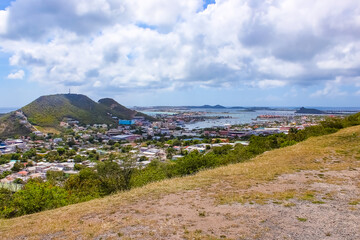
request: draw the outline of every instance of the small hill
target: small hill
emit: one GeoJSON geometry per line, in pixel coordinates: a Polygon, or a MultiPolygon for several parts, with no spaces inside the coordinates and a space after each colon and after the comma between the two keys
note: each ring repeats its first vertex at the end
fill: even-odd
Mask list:
{"type": "MultiPolygon", "coordinates": [[[[32,125],[44,128],[53,128],[58,129],[60,122],[67,118],[73,119],[78,121],[82,124],[97,124],[101,123],[110,124],[116,124],[116,118],[121,119],[130,119],[139,113],[129,109],[121,105],[114,100],[109,98],[100,100],[99,103],[96,102],[84,95],[78,94],[58,94],[54,95],[42,96],[17,111],[17,113],[25,115],[22,117],[32,125]]],[[[0,136],[5,137],[17,134],[21,135],[26,134],[31,130],[31,127],[24,127],[19,121],[15,111],[0,118],[0,136]]],[[[152,118],[144,114],[140,114],[151,121],[152,118]]]]}
{"type": "Polygon", "coordinates": [[[116,112],[125,116],[129,116],[133,117],[135,116],[137,112],[127,108],[120,104],[114,100],[110,98],[105,98],[101,99],[97,102],[107,107],[116,112]]]}
{"type": "Polygon", "coordinates": [[[103,98],[98,101],[98,103],[103,105],[110,109],[117,114],[121,116],[126,116],[122,118],[125,119],[129,119],[125,117],[127,116],[131,116],[131,118],[135,117],[136,116],[141,116],[148,120],[152,121],[155,120],[155,119],[147,115],[137,111],[129,109],[115,101],[114,99],[108,98],[103,98]]]}
{"type": "Polygon", "coordinates": [[[320,110],[316,109],[307,108],[301,107],[300,109],[295,112],[295,113],[304,114],[326,114],[326,113],[320,110]]]}
{"type": "Polygon", "coordinates": [[[162,181],[100,199],[12,219],[0,221],[0,235],[4,239],[311,239],[360,239],[360,154],[359,150],[360,138],[360,126],[343,129],[334,134],[312,138],[292,146],[267,152],[247,162],[230,165],[200,172],[196,175],[162,181]]]}
{"type": "Polygon", "coordinates": [[[204,105],[202,106],[189,106],[189,108],[203,108],[207,109],[205,108],[210,109],[223,109],[227,108],[221,105],[213,105],[215,106],[208,105],[204,105]]]}

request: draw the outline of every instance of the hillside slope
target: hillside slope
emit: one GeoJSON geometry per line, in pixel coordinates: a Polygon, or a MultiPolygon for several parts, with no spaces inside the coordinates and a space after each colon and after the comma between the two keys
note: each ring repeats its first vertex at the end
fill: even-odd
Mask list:
{"type": "Polygon", "coordinates": [[[0,137],[4,138],[13,136],[17,135],[21,136],[22,135],[26,135],[32,132],[33,129],[30,128],[20,123],[21,119],[17,117],[15,113],[10,113],[0,117],[0,137]]]}
{"type": "Polygon", "coordinates": [[[231,165],[201,172],[192,176],[162,181],[108,197],[9,220],[0,220],[0,236],[6,239],[152,239],[360,239],[360,149],[360,126],[343,129],[335,134],[309,139],[293,146],[267,152],[248,162],[231,165]]]}
{"type": "MultiPolygon", "coordinates": [[[[59,129],[59,123],[66,118],[70,118],[78,121],[82,124],[97,124],[101,123],[110,124],[117,124],[117,120],[112,117],[116,117],[119,119],[131,119],[135,116],[142,116],[149,120],[154,120],[153,118],[144,114],[136,112],[121,105],[114,100],[109,98],[100,100],[99,103],[95,102],[85,95],[77,94],[58,94],[52,95],[42,96],[20,109],[24,113],[24,117],[33,125],[38,126],[42,128],[59,129]]],[[[19,119],[15,112],[13,112],[1,117],[0,118],[0,137],[6,137],[16,135],[23,135],[31,132],[31,127],[27,128],[23,125],[19,123],[19,119]]]]}
{"type": "Polygon", "coordinates": [[[137,116],[141,116],[148,120],[152,121],[155,120],[153,117],[147,115],[140,112],[135,111],[125,107],[114,100],[110,98],[105,98],[101,99],[97,102],[109,108],[114,112],[121,115],[126,116],[131,116],[131,118],[137,116]]]}
{"type": "MultiPolygon", "coordinates": [[[[84,124],[104,123],[109,124],[116,122],[107,114],[112,111],[103,105],[96,103],[85,95],[77,94],[59,94],[57,95],[49,95],[40,97],[31,103],[21,109],[28,118],[31,123],[37,125],[45,127],[57,127],[59,124],[65,117],[72,118],[79,121],[84,124]]],[[[126,115],[116,114],[117,116],[129,119],[133,116],[130,115],[126,115]]]]}

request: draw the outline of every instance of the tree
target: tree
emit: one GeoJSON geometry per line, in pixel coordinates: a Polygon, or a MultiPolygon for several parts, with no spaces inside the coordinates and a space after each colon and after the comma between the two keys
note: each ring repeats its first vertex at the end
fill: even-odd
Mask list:
{"type": "Polygon", "coordinates": [[[118,160],[121,169],[121,173],[123,177],[124,181],[124,189],[130,189],[130,181],[131,177],[135,170],[136,166],[136,159],[134,158],[130,155],[126,155],[124,156],[118,160]]]}
{"type": "Polygon", "coordinates": [[[21,158],[21,154],[19,153],[14,153],[10,155],[11,157],[10,156],[11,160],[20,160],[21,158]]]}
{"type": "Polygon", "coordinates": [[[172,147],[170,147],[166,149],[167,154],[166,158],[167,156],[167,159],[172,159],[173,154],[177,153],[176,152],[176,150],[172,147]]]}
{"type": "Polygon", "coordinates": [[[67,205],[67,201],[68,197],[67,192],[63,189],[57,186],[53,186],[48,182],[44,182],[40,179],[30,179],[23,189],[15,193],[12,200],[10,206],[14,208],[15,214],[17,216],[33,213],[41,211],[55,208],[67,205]]]}
{"type": "Polygon", "coordinates": [[[139,158],[139,162],[147,161],[149,159],[145,156],[142,156],[139,158]]]}
{"type": "Polygon", "coordinates": [[[57,151],[60,156],[61,156],[66,152],[65,148],[58,148],[57,151]]]}
{"type": "Polygon", "coordinates": [[[1,175],[0,173],[0,179],[2,179],[6,177],[12,173],[11,171],[4,171],[4,173],[3,171],[1,175]]]}
{"type": "Polygon", "coordinates": [[[76,143],[72,137],[71,140],[66,143],[68,145],[66,146],[73,147],[75,144],[76,146],[76,143]]]}
{"type": "Polygon", "coordinates": [[[187,155],[181,158],[176,161],[176,173],[179,175],[185,175],[192,174],[200,170],[203,166],[201,159],[202,156],[201,155],[198,151],[192,151],[187,155]]]}
{"type": "Polygon", "coordinates": [[[81,155],[77,155],[74,157],[74,161],[77,163],[79,163],[83,161],[84,159],[81,155]]]}
{"type": "Polygon", "coordinates": [[[45,155],[45,158],[50,162],[52,162],[60,160],[62,158],[58,155],[60,154],[56,151],[51,151],[45,155]]]}
{"type": "Polygon", "coordinates": [[[4,188],[0,188],[0,217],[11,217],[14,215],[12,214],[14,209],[9,207],[12,199],[12,192],[9,190],[4,188]]]}
{"type": "Polygon", "coordinates": [[[101,190],[103,195],[107,195],[127,188],[125,181],[125,176],[123,175],[123,171],[117,163],[112,161],[105,161],[105,162],[97,164],[96,168],[101,184],[101,190]]]}
{"type": "Polygon", "coordinates": [[[66,177],[65,173],[62,171],[51,171],[51,170],[46,172],[46,178],[49,183],[53,185],[63,185],[61,184],[65,181],[66,177]]]}
{"type": "Polygon", "coordinates": [[[13,182],[13,183],[18,184],[22,184],[25,182],[21,179],[19,178],[16,178],[13,182]]]}
{"type": "Polygon", "coordinates": [[[31,148],[31,149],[27,151],[23,154],[23,158],[24,160],[29,159],[31,159],[36,156],[36,150],[35,148],[31,148]]]}
{"type": "Polygon", "coordinates": [[[167,166],[170,164],[165,164],[158,161],[154,160],[148,166],[141,170],[135,170],[131,178],[131,187],[139,187],[147,184],[151,182],[158,181],[168,178],[167,169],[168,171],[167,166]]]}
{"type": "Polygon", "coordinates": [[[16,162],[12,168],[10,169],[14,172],[18,172],[24,168],[24,164],[19,162],[16,162]]]}
{"type": "Polygon", "coordinates": [[[98,175],[93,168],[85,168],[80,170],[79,174],[72,175],[66,180],[64,184],[64,188],[69,192],[70,196],[70,202],[75,203],[90,200],[101,196],[101,191],[100,186],[101,182],[98,175]]]}
{"type": "Polygon", "coordinates": [[[81,170],[87,167],[85,167],[85,166],[81,164],[75,163],[74,168],[74,170],[80,171],[81,170]]]}
{"type": "Polygon", "coordinates": [[[71,149],[67,151],[67,156],[70,157],[76,155],[76,151],[73,149],[71,149]]]}

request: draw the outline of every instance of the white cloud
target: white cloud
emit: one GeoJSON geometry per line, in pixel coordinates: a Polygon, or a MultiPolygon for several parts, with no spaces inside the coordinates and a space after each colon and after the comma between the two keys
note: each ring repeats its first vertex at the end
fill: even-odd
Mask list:
{"type": "Polygon", "coordinates": [[[322,96],[331,97],[344,96],[348,94],[346,91],[343,91],[340,89],[342,85],[342,79],[341,77],[337,77],[335,80],[331,81],[327,81],[324,88],[320,90],[317,91],[310,96],[313,97],[324,97],[322,96]]]}
{"type": "Polygon", "coordinates": [[[0,11],[0,49],[11,55],[10,64],[16,67],[27,68],[29,79],[55,87],[70,86],[85,91],[91,91],[95,86],[98,91],[153,91],[159,89],[191,88],[199,86],[207,88],[233,88],[239,86],[250,86],[263,89],[277,87],[300,85],[316,85],[323,88],[313,96],[340,94],[342,84],[359,84],[359,82],[344,79],[354,79],[359,76],[360,58],[359,28],[360,2],[347,0],[314,1],[288,0],[264,1],[242,0],[220,0],[202,10],[203,0],[180,1],[176,0],[154,0],[150,1],[134,0],[98,0],[84,1],[60,0],[56,1],[38,0],[17,0],[5,11],[0,11]],[[329,84],[338,76],[343,79],[334,85],[329,84]]]}
{"type": "Polygon", "coordinates": [[[136,0],[129,0],[125,1],[129,11],[133,12],[133,15],[135,22],[142,23],[155,26],[173,26],[179,21],[184,21],[191,17],[193,17],[196,13],[202,6],[202,0],[181,1],[167,0],[154,0],[150,1],[136,0]]]}
{"type": "Polygon", "coordinates": [[[0,35],[2,34],[6,34],[7,30],[8,20],[8,11],[6,10],[0,10],[0,35]]]}
{"type": "Polygon", "coordinates": [[[299,64],[284,61],[271,57],[269,58],[258,59],[254,60],[254,61],[257,66],[258,70],[263,73],[268,74],[280,76],[287,78],[287,77],[291,77],[300,75],[304,70],[302,66],[299,64]]]}
{"type": "Polygon", "coordinates": [[[25,75],[25,72],[23,70],[19,70],[19,71],[14,73],[10,73],[7,77],[9,78],[7,79],[23,79],[25,75]]]}
{"type": "Polygon", "coordinates": [[[322,60],[317,61],[317,66],[322,69],[346,69],[359,68],[360,66],[360,41],[356,41],[358,42],[353,42],[346,44],[340,44],[336,46],[330,51],[325,53],[318,57],[322,60]]]}
{"type": "Polygon", "coordinates": [[[254,87],[258,87],[262,89],[274,88],[278,87],[282,87],[286,85],[287,83],[285,81],[275,80],[270,80],[266,79],[268,80],[263,80],[255,82],[251,82],[250,85],[254,87]]]}

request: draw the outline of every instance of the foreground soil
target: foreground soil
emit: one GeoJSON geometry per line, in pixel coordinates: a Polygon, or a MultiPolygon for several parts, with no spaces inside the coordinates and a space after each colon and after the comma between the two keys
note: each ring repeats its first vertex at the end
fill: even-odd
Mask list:
{"type": "Polygon", "coordinates": [[[168,180],[148,185],[144,187],[112,196],[62,208],[8,220],[0,220],[0,239],[7,239],[360,239],[360,127],[352,127],[331,135],[313,138],[294,146],[267,152],[249,162],[232,165],[201,172],[193,176],[168,180]]]}

